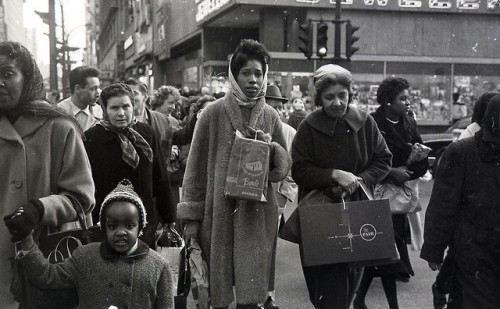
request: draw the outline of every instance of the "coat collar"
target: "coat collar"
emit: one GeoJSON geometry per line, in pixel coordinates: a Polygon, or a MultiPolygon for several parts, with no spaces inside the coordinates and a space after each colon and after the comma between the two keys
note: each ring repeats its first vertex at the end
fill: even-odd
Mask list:
{"type": "MultiPolygon", "coordinates": [[[[239,130],[241,132],[245,132],[243,121],[240,108],[234,96],[230,92],[225,96],[223,105],[225,110],[229,117],[232,125],[235,130],[239,130]]],[[[260,116],[263,112],[266,104],[264,98],[258,98],[256,105],[252,109],[249,124],[250,127],[255,128],[258,120],[260,116]]]]}
{"type": "MultiPolygon", "coordinates": [[[[322,108],[316,110],[307,116],[305,120],[308,124],[317,130],[329,135],[332,135],[332,119],[326,115],[322,108]]],[[[366,112],[359,110],[353,106],[349,106],[347,112],[343,118],[344,121],[348,124],[350,128],[356,132],[358,132],[365,122],[368,116],[366,112]]]]}
{"type": "Polygon", "coordinates": [[[36,131],[49,119],[45,117],[43,118],[38,118],[30,116],[20,115],[14,124],[11,123],[6,116],[0,116],[0,138],[8,140],[17,141],[23,144],[22,139],[36,131]]]}
{"type": "Polygon", "coordinates": [[[139,260],[145,257],[148,253],[150,249],[147,244],[139,239],[137,249],[131,254],[127,256],[122,255],[112,249],[106,241],[101,242],[100,247],[100,254],[103,259],[108,260],[117,260],[121,258],[126,261],[131,263],[135,260],[139,260]]]}

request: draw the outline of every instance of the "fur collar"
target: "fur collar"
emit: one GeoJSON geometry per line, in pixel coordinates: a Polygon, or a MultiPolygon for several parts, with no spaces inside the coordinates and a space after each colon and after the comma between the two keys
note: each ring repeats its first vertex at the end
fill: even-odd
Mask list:
{"type": "MultiPolygon", "coordinates": [[[[224,109],[228,115],[230,119],[232,125],[235,130],[239,130],[241,132],[246,132],[243,121],[240,108],[236,99],[230,91],[225,97],[223,103],[224,109]]],[[[256,105],[252,109],[249,123],[249,127],[256,128],[257,122],[260,116],[263,112],[265,107],[265,98],[258,98],[256,105]]]]}
{"type": "MultiPolygon", "coordinates": [[[[305,120],[310,126],[319,131],[332,136],[334,135],[334,131],[332,127],[334,120],[326,115],[322,108],[316,110],[307,116],[305,120]]],[[[358,132],[365,122],[368,116],[367,113],[352,106],[349,106],[347,112],[342,119],[342,120],[346,122],[350,128],[356,132],[358,132]]]]}

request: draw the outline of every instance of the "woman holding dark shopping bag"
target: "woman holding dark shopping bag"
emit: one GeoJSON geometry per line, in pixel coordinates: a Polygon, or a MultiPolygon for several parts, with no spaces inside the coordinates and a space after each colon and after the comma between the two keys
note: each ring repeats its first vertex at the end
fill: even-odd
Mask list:
{"type": "MultiPolygon", "coordinates": [[[[408,115],[410,105],[408,88],[409,84],[404,78],[390,77],[381,82],[377,92],[377,100],[381,106],[372,114],[393,156],[392,167],[387,176],[383,181],[401,185],[408,181],[417,179],[426,173],[429,165],[427,157],[410,163],[413,145],[423,142],[418,132],[416,121],[408,115]]],[[[354,309],[366,309],[365,296],[374,277],[380,276],[390,309],[398,308],[396,281],[396,276],[409,279],[414,273],[409,258],[407,246],[410,242],[410,230],[407,214],[393,214],[392,218],[396,245],[400,256],[400,261],[393,264],[365,268],[363,276],[354,301],[354,309]]]]}
{"type": "Polygon", "coordinates": [[[264,46],[253,40],[247,39],[241,41],[230,60],[229,75],[231,89],[226,96],[211,103],[203,110],[196,126],[183,182],[183,197],[178,206],[178,217],[186,222],[186,227],[184,232],[187,244],[192,237],[198,240],[209,269],[209,285],[211,304],[213,308],[227,308],[233,301],[233,286],[235,287],[237,308],[256,308],[266,300],[273,244],[276,237],[278,209],[270,184],[267,193],[267,202],[255,202],[225,198],[224,193],[229,159],[236,130],[245,133],[256,134],[258,139],[269,143],[271,151],[268,181],[277,182],[285,178],[290,166],[290,159],[285,147],[285,139],[281,129],[281,123],[278,113],[265,102],[268,65],[270,57],[264,46]]]}
{"type": "MultiPolygon", "coordinates": [[[[369,186],[376,184],[386,176],[391,167],[391,155],[372,117],[366,113],[349,105],[352,98],[352,73],[339,66],[330,64],[320,67],[314,74],[315,102],[320,108],[308,115],[296,134],[292,149],[292,176],[299,187],[299,201],[314,189],[333,189],[339,200],[341,195],[352,201],[361,200],[364,196],[358,188],[361,180],[369,186]]],[[[325,308],[347,309],[353,296],[356,277],[355,272],[344,263],[315,266],[302,266],[311,301],[316,308],[325,308]]]]}
{"type": "MultiPolygon", "coordinates": [[[[15,251],[7,227],[13,231],[12,241],[19,241],[35,230],[34,234],[36,241],[41,233],[47,233],[47,226],[54,230],[63,229],[65,223],[77,220],[77,212],[90,212],[95,202],[93,194],[94,189],[89,162],[81,138],[81,130],[73,117],[46,102],[42,76],[34,59],[28,50],[18,42],[0,42],[0,178],[0,218],[8,218],[5,225],[0,222],[0,309],[19,308],[9,290],[14,273],[8,260],[15,257],[15,251]],[[24,214],[9,219],[21,206],[24,210],[24,214]]],[[[16,300],[21,302],[21,308],[36,308],[36,304],[31,304],[29,295],[18,295],[28,290],[19,288],[16,300]]]]}

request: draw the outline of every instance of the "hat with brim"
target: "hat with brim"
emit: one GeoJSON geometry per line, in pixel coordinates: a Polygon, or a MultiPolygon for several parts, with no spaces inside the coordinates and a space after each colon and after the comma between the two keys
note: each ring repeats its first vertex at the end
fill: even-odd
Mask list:
{"type": "Polygon", "coordinates": [[[288,98],[284,97],[282,97],[280,90],[276,85],[269,85],[267,88],[266,94],[265,97],[267,99],[273,99],[280,100],[284,102],[288,102],[288,98]]]}

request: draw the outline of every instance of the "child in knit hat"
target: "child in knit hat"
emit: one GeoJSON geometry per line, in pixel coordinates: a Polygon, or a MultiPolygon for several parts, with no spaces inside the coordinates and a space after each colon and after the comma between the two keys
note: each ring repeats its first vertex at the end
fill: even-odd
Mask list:
{"type": "MultiPolygon", "coordinates": [[[[47,289],[76,288],[79,296],[79,308],[106,308],[113,306],[120,308],[173,308],[173,290],[170,269],[166,261],[156,252],[152,250],[142,241],[138,237],[146,225],[146,212],[142,201],[134,191],[133,187],[128,179],[124,179],[117,186],[103,201],[99,215],[101,228],[106,234],[106,240],[101,243],[94,243],[78,247],[68,259],[61,263],[55,264],[50,264],[35,243],[31,234],[20,242],[24,253],[19,260],[29,275],[31,281],[38,287],[47,289]]],[[[20,209],[13,217],[24,211],[20,209]]]]}

